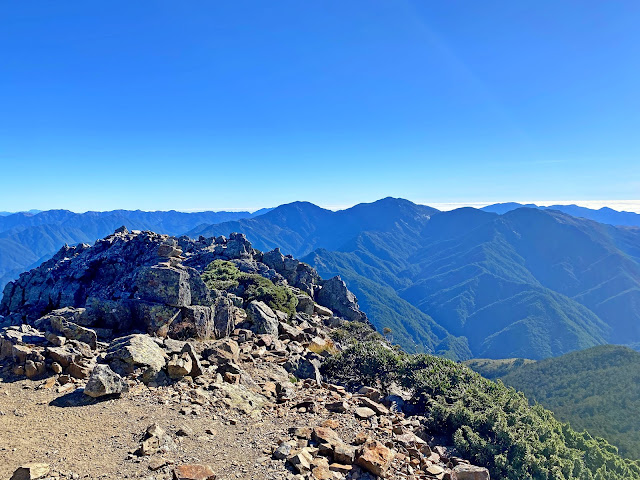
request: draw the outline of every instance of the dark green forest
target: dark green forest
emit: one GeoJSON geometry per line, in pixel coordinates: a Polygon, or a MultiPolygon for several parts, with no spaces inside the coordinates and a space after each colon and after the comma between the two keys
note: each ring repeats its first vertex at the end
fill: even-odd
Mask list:
{"type": "Polygon", "coordinates": [[[499,379],[505,384],[523,392],[532,403],[538,403],[553,412],[559,420],[570,423],[573,429],[580,431],[586,429],[593,434],[604,437],[611,443],[617,446],[622,454],[631,458],[640,459],[640,353],[626,347],[607,345],[570,353],[559,357],[533,362],[521,359],[499,360],[471,360],[466,364],[487,378],[499,379]]]}

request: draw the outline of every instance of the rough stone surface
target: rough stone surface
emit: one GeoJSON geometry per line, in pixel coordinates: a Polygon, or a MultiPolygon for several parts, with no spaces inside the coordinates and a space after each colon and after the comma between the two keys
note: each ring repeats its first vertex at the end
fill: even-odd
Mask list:
{"type": "Polygon", "coordinates": [[[92,372],[83,392],[90,397],[96,398],[108,395],[120,394],[127,389],[126,384],[121,376],[111,370],[108,365],[96,365],[92,372]]]}
{"type": "Polygon", "coordinates": [[[188,464],[175,467],[174,472],[174,480],[215,480],[216,476],[212,468],[208,465],[194,464],[188,464]]]}
{"type": "Polygon", "coordinates": [[[384,476],[390,465],[394,457],[393,451],[378,442],[374,442],[364,446],[359,453],[356,463],[361,467],[377,476],[384,476]]]}
{"type": "Polygon", "coordinates": [[[45,477],[49,474],[50,470],[50,465],[43,463],[32,463],[23,465],[16,470],[10,480],[34,480],[41,479],[45,477]]]}
{"type": "Polygon", "coordinates": [[[131,372],[137,367],[144,368],[149,368],[158,372],[165,366],[166,360],[166,355],[160,346],[149,337],[145,335],[134,334],[114,340],[107,351],[106,359],[117,372],[118,367],[124,367],[126,371],[131,372]]]}
{"type": "Polygon", "coordinates": [[[488,470],[485,468],[467,464],[459,464],[454,467],[453,471],[455,475],[456,480],[490,480],[490,476],[488,470]]]}
{"type": "Polygon", "coordinates": [[[266,334],[277,336],[279,322],[277,316],[270,307],[263,302],[254,300],[251,301],[246,310],[247,314],[247,319],[252,325],[252,329],[255,333],[266,334]]]}
{"type": "Polygon", "coordinates": [[[337,276],[323,282],[322,287],[317,296],[318,303],[329,308],[348,320],[353,321],[368,322],[366,315],[360,311],[355,295],[347,289],[345,282],[338,276],[337,276]]]}

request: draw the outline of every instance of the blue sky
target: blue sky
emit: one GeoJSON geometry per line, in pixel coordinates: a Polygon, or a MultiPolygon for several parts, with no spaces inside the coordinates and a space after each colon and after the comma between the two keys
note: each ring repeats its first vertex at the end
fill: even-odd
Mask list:
{"type": "Polygon", "coordinates": [[[304,199],[325,206],[344,206],[392,195],[427,204],[470,204],[503,201],[582,201],[615,202],[640,199],[640,1],[566,1],[290,1],[186,2],[164,1],[36,1],[3,3],[0,8],[0,210],[66,208],[77,211],[123,208],[152,210],[251,209],[304,199]]]}

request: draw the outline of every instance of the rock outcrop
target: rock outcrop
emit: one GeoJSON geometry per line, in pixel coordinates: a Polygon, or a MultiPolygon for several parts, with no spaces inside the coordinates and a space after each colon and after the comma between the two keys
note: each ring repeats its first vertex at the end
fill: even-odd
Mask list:
{"type": "MultiPolygon", "coordinates": [[[[167,405],[186,417],[229,418],[244,417],[259,426],[265,418],[281,429],[277,443],[259,446],[268,455],[261,460],[282,474],[262,478],[351,480],[417,478],[442,479],[468,478],[488,480],[487,470],[469,465],[425,436],[418,419],[408,417],[401,410],[402,398],[384,396],[380,390],[368,386],[351,393],[341,386],[325,383],[320,370],[325,359],[342,348],[332,337],[333,329],[347,326],[350,321],[363,322],[367,335],[373,333],[355,298],[339,277],[323,281],[312,268],[275,250],[264,254],[253,249],[243,235],[194,240],[122,229],[92,246],[65,247],[52,259],[7,286],[1,303],[0,358],[14,376],[41,379],[43,388],[54,388],[61,396],[80,388],[89,403],[119,397],[117,401],[144,396],[157,408],[167,405]],[[230,260],[243,273],[258,274],[289,290],[299,300],[296,309],[286,313],[261,301],[229,291],[208,289],[200,275],[213,260],[230,260]]],[[[151,458],[147,466],[163,479],[215,479],[214,467],[193,462],[191,451],[185,463],[170,460],[183,442],[155,423],[138,440],[140,445],[128,455],[137,459],[151,458]]],[[[13,478],[24,478],[48,470],[48,465],[30,464],[18,468],[13,478]]],[[[190,436],[188,427],[175,432],[176,437],[190,436]]]]}

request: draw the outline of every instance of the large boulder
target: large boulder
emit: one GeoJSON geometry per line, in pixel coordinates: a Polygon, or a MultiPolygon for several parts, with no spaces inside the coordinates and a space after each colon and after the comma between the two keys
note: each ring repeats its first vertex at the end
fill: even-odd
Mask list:
{"type": "Polygon", "coordinates": [[[217,299],[215,310],[214,327],[214,337],[218,339],[229,336],[236,326],[237,325],[242,323],[248,317],[244,310],[235,306],[232,300],[227,297],[222,297],[217,299]]]}
{"type": "Polygon", "coordinates": [[[172,323],[169,329],[169,337],[182,340],[186,340],[191,338],[200,339],[208,339],[214,337],[214,320],[215,312],[214,307],[198,305],[183,307],[180,318],[172,323]]]}
{"type": "Polygon", "coordinates": [[[251,301],[246,309],[247,319],[252,325],[251,331],[260,334],[268,334],[277,337],[279,321],[277,316],[270,307],[263,302],[255,300],[251,301]]]}
{"type": "Polygon", "coordinates": [[[94,330],[81,326],[67,320],[61,316],[54,315],[50,317],[50,323],[53,331],[61,334],[66,338],[70,340],[76,340],[88,344],[93,349],[97,349],[97,335],[94,330]]]}
{"type": "Polygon", "coordinates": [[[127,390],[127,386],[123,378],[112,370],[109,366],[100,364],[94,368],[84,389],[84,394],[94,398],[102,397],[102,396],[119,394],[127,390]]]}
{"type": "Polygon", "coordinates": [[[167,356],[163,350],[149,335],[135,334],[116,339],[110,344],[105,358],[109,363],[113,370],[119,373],[129,374],[137,369],[141,369],[150,374],[158,373],[165,367],[167,356]]]}
{"type": "Polygon", "coordinates": [[[283,365],[288,372],[300,379],[309,379],[314,380],[318,385],[322,380],[321,372],[320,374],[321,361],[313,356],[304,357],[297,355],[289,358],[283,365]]]}
{"type": "Polygon", "coordinates": [[[148,334],[160,337],[166,337],[173,323],[179,318],[181,311],[179,307],[147,301],[139,300],[132,300],[131,303],[133,307],[134,317],[138,323],[145,325],[148,334]]]}
{"type": "Polygon", "coordinates": [[[346,319],[352,321],[368,322],[366,315],[360,310],[355,296],[352,292],[348,290],[346,284],[338,275],[332,278],[323,282],[322,288],[317,295],[317,300],[320,305],[327,307],[346,319]]]}
{"type": "Polygon", "coordinates": [[[136,294],[137,298],[150,302],[170,305],[178,307],[187,306],[191,304],[191,290],[189,282],[189,273],[184,267],[172,267],[164,265],[154,265],[150,267],[143,267],[138,270],[135,280],[136,294]]]}

